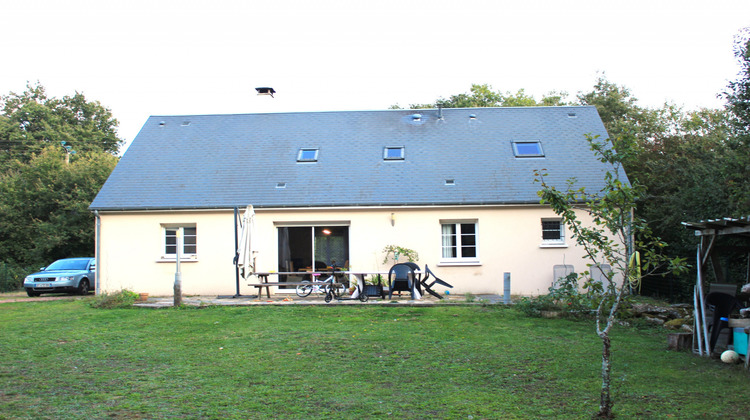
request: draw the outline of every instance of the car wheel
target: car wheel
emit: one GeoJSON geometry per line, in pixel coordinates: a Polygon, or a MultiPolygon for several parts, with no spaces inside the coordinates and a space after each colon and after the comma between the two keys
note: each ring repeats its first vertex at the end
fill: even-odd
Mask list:
{"type": "Polygon", "coordinates": [[[84,279],[80,281],[77,292],[81,295],[85,295],[88,294],[89,290],[89,284],[88,280],[84,279]]]}
{"type": "Polygon", "coordinates": [[[30,289],[26,289],[26,292],[29,297],[36,297],[40,296],[40,294],[39,292],[35,292],[30,289]]]}

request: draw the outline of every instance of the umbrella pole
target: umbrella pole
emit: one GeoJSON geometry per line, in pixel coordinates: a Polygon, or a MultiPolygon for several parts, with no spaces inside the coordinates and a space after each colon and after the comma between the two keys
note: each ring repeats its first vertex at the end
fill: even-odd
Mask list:
{"type": "Polygon", "coordinates": [[[235,254],[235,260],[236,282],[236,293],[234,297],[241,297],[240,290],[240,274],[239,270],[238,235],[238,207],[234,207],[234,224],[235,254]]]}

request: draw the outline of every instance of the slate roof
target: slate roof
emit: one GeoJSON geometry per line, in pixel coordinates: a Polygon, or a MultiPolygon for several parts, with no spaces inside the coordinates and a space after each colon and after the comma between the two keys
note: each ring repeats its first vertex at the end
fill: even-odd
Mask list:
{"type": "Polygon", "coordinates": [[[574,176],[588,190],[601,188],[606,166],[596,159],[584,138],[587,133],[608,137],[595,107],[532,107],[322,112],[221,115],[152,116],[146,122],[91,205],[92,210],[200,209],[243,207],[251,203],[257,208],[272,207],[381,206],[430,205],[519,204],[539,203],[533,170],[547,168],[551,184],[564,186],[567,179],[574,176]],[[512,141],[541,141],[544,158],[515,158],[512,141]],[[318,162],[314,163],[297,163],[299,148],[319,148],[318,162]],[[386,146],[404,146],[404,161],[384,161],[383,153],[386,146]],[[453,180],[453,185],[446,185],[446,180],[453,180]]]}

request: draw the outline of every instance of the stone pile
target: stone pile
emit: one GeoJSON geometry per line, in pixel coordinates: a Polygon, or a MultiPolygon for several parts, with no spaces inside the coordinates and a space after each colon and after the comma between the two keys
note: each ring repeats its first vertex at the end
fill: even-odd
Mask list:
{"type": "Polygon", "coordinates": [[[641,318],[651,323],[662,325],[666,328],[673,330],[688,332],[692,332],[694,324],[694,313],[692,305],[686,304],[658,305],[649,303],[634,303],[629,310],[629,315],[634,318],[641,318]]]}

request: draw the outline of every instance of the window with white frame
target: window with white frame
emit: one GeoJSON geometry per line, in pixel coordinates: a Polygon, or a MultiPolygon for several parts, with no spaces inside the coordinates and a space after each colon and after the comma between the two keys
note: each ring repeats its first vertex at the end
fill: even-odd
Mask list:
{"type": "Polygon", "coordinates": [[[181,258],[194,258],[197,254],[197,227],[194,225],[185,225],[183,226],[163,226],[164,238],[164,257],[169,258],[176,258],[178,239],[178,234],[181,238],[182,242],[181,258]]]}
{"type": "Polygon", "coordinates": [[[405,159],[405,150],[403,146],[393,147],[389,146],[384,148],[383,156],[384,160],[401,160],[401,161],[405,159]]]}
{"type": "Polygon", "coordinates": [[[516,141],[512,142],[514,154],[515,158],[537,158],[545,156],[542,147],[541,143],[538,141],[516,141]]]}
{"type": "Polygon", "coordinates": [[[542,245],[565,245],[564,226],[560,219],[541,219],[542,239],[542,245]]]}
{"type": "Polygon", "coordinates": [[[314,162],[318,161],[319,148],[302,148],[298,150],[297,162],[305,162],[309,163],[314,162]]]}
{"type": "Polygon", "coordinates": [[[442,257],[442,261],[451,262],[474,262],[478,261],[478,242],[477,238],[478,230],[478,223],[475,221],[441,221],[442,257]]]}

